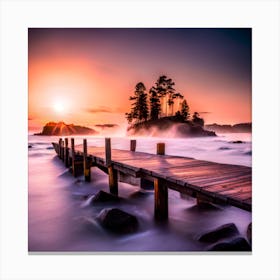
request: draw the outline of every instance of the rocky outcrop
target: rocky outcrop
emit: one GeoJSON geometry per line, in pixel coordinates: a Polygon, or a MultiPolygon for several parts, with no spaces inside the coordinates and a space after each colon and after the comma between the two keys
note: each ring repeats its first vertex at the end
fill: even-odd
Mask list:
{"type": "Polygon", "coordinates": [[[231,241],[218,243],[212,246],[207,250],[210,251],[251,251],[251,247],[249,243],[242,237],[238,237],[232,240],[231,241]]]}
{"type": "Polygon", "coordinates": [[[251,133],[252,131],[252,123],[241,123],[233,125],[227,125],[229,124],[223,125],[222,125],[214,123],[215,124],[211,124],[205,125],[205,128],[211,130],[215,131],[217,133],[251,133]]]}
{"type": "Polygon", "coordinates": [[[250,244],[252,244],[252,223],[250,223],[247,228],[247,233],[246,231],[247,238],[250,244]]]}
{"type": "Polygon", "coordinates": [[[99,133],[93,129],[87,127],[71,124],[66,124],[63,122],[57,122],[59,123],[52,122],[48,122],[43,128],[43,129],[41,133],[36,133],[35,135],[57,136],[79,135],[94,135],[99,133]]]}
{"type": "Polygon", "coordinates": [[[99,214],[97,218],[98,222],[105,228],[113,232],[118,233],[131,233],[136,231],[138,227],[138,221],[136,217],[117,208],[106,208],[108,209],[103,209],[99,214]]]}
{"type": "Polygon", "coordinates": [[[91,204],[95,205],[94,204],[102,202],[114,202],[119,201],[119,198],[116,196],[112,194],[105,192],[101,190],[102,191],[100,191],[92,198],[91,203],[91,204]]]}
{"type": "Polygon", "coordinates": [[[160,136],[167,137],[197,137],[212,136],[216,136],[215,132],[206,130],[200,125],[196,125],[189,121],[182,122],[175,119],[171,117],[167,117],[156,120],[151,120],[131,125],[127,130],[128,136],[147,136],[162,137],[160,136]]]}
{"type": "Polygon", "coordinates": [[[215,242],[219,240],[220,239],[225,238],[238,234],[238,230],[235,224],[233,223],[229,223],[218,227],[210,231],[206,232],[202,234],[198,237],[198,241],[205,242],[215,242]]]}

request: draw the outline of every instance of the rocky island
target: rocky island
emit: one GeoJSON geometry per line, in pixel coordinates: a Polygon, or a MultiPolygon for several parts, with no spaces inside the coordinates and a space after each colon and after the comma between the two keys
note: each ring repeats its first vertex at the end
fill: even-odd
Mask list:
{"type": "Polygon", "coordinates": [[[48,122],[43,128],[42,132],[33,134],[36,135],[55,136],[59,136],[78,135],[95,135],[99,133],[95,130],[87,127],[71,124],[66,124],[63,122],[57,122],[59,123],[53,122],[48,122]]]}
{"type": "Polygon", "coordinates": [[[223,125],[218,124],[214,123],[215,124],[211,124],[205,125],[205,128],[211,130],[215,131],[217,133],[251,133],[252,131],[252,123],[240,123],[232,125],[227,124],[223,125]]]}
{"type": "Polygon", "coordinates": [[[167,137],[193,137],[216,136],[215,131],[209,131],[204,129],[204,121],[198,112],[193,112],[192,117],[190,113],[190,108],[187,101],[181,93],[176,92],[173,80],[162,74],[157,80],[154,86],[149,89],[148,94],[146,87],[143,82],[139,82],[136,84],[134,94],[128,98],[131,102],[131,106],[130,111],[125,114],[129,125],[127,129],[128,136],[144,136],[167,137]]]}
{"type": "Polygon", "coordinates": [[[179,121],[173,118],[168,117],[164,117],[157,120],[150,120],[140,123],[129,126],[127,130],[127,136],[142,136],[165,137],[199,137],[212,136],[216,136],[215,132],[206,130],[202,126],[194,124],[190,121],[179,121]]]}

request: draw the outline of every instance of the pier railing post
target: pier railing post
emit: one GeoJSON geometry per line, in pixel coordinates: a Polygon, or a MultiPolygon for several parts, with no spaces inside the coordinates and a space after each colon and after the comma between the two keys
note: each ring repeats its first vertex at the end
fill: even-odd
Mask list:
{"type": "Polygon", "coordinates": [[[136,150],[136,140],[130,140],[130,151],[131,151],[135,152],[136,150]]]}
{"type": "Polygon", "coordinates": [[[67,167],[69,167],[69,151],[68,142],[68,138],[65,138],[65,149],[64,154],[65,158],[64,159],[66,168],[67,167]]]}
{"type": "Polygon", "coordinates": [[[59,143],[58,152],[58,156],[61,160],[61,153],[62,155],[61,150],[61,148],[62,138],[59,138],[59,142],[57,143],[59,143]]]}
{"type": "Polygon", "coordinates": [[[85,181],[90,182],[91,176],[90,170],[90,166],[87,154],[87,139],[83,139],[83,163],[84,175],[85,181]]]}
{"type": "Polygon", "coordinates": [[[62,139],[61,144],[61,158],[64,163],[64,142],[62,139]]]}
{"type": "Polygon", "coordinates": [[[155,179],[154,180],[154,197],[155,201],[154,202],[154,215],[156,220],[164,220],[168,219],[168,190],[167,183],[162,179],[157,178],[155,179]]]}
{"type": "Polygon", "coordinates": [[[76,177],[76,173],[75,162],[75,147],[74,138],[71,138],[71,148],[72,164],[72,173],[74,177],[76,177]]]}
{"type": "Polygon", "coordinates": [[[110,193],[115,194],[113,195],[118,195],[118,175],[117,170],[114,170],[112,165],[111,154],[111,139],[109,138],[105,138],[105,160],[107,168],[108,168],[109,184],[110,193]]]}
{"type": "Polygon", "coordinates": [[[157,143],[157,154],[160,155],[165,155],[165,143],[157,143]]]}

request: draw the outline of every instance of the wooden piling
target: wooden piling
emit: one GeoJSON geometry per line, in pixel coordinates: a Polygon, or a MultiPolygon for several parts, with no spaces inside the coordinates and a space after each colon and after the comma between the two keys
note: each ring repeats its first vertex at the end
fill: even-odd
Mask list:
{"type": "Polygon", "coordinates": [[[105,138],[105,160],[107,168],[108,168],[109,184],[110,193],[117,195],[118,195],[118,175],[117,170],[114,170],[113,167],[111,157],[111,139],[109,138],[105,138]]]}
{"type": "Polygon", "coordinates": [[[154,215],[156,220],[164,220],[168,219],[168,190],[167,183],[162,179],[157,178],[155,179],[154,180],[154,215]]]}
{"type": "Polygon", "coordinates": [[[118,174],[117,170],[113,169],[113,166],[112,165],[108,167],[109,184],[110,193],[116,195],[118,195],[118,174]]]}
{"type": "Polygon", "coordinates": [[[59,138],[59,145],[58,149],[59,153],[58,151],[58,156],[61,160],[61,153],[62,155],[61,150],[61,146],[62,138],[59,138]]]}
{"type": "Polygon", "coordinates": [[[136,140],[130,140],[130,151],[131,151],[135,152],[136,150],[136,140]]]}
{"type": "Polygon", "coordinates": [[[109,138],[105,138],[105,158],[106,166],[109,167],[107,166],[111,165],[111,139],[109,138]]]}
{"type": "Polygon", "coordinates": [[[64,142],[62,139],[61,144],[61,158],[64,163],[64,142]]]}
{"type": "Polygon", "coordinates": [[[64,155],[65,159],[64,157],[65,166],[68,167],[69,167],[69,151],[68,142],[68,138],[65,138],[65,146],[64,150],[65,148],[64,155]]]}
{"type": "Polygon", "coordinates": [[[78,176],[76,175],[75,164],[75,147],[74,138],[71,138],[71,148],[72,164],[72,173],[74,177],[78,176]]]}
{"type": "Polygon", "coordinates": [[[83,166],[84,174],[84,178],[86,182],[90,182],[91,179],[90,166],[89,160],[87,154],[87,139],[83,139],[83,166]]]}
{"type": "Polygon", "coordinates": [[[165,155],[165,143],[157,143],[157,155],[165,155]]]}

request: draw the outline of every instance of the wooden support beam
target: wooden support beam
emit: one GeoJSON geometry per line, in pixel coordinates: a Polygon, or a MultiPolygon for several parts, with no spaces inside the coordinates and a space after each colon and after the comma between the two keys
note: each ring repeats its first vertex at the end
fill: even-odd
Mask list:
{"type": "Polygon", "coordinates": [[[91,180],[91,176],[90,169],[91,163],[90,165],[89,159],[87,155],[87,139],[83,139],[83,166],[84,174],[84,178],[86,182],[90,182],[91,180]]]}
{"type": "Polygon", "coordinates": [[[165,155],[165,143],[157,143],[157,155],[165,155]]]}
{"type": "Polygon", "coordinates": [[[75,163],[75,147],[74,138],[71,138],[71,148],[72,164],[72,173],[75,178],[77,176],[76,172],[75,163]]]}
{"type": "Polygon", "coordinates": [[[114,167],[112,165],[108,167],[109,184],[110,193],[116,195],[118,195],[118,171],[112,168],[114,167]]]}
{"type": "Polygon", "coordinates": [[[68,138],[65,138],[65,143],[64,154],[64,158],[65,166],[68,167],[69,167],[69,151],[68,142],[68,138]]]}
{"type": "Polygon", "coordinates": [[[111,193],[117,195],[118,195],[118,171],[114,169],[112,165],[111,154],[111,139],[109,138],[105,138],[105,163],[108,169],[109,183],[110,194],[111,193]]]}
{"type": "Polygon", "coordinates": [[[107,167],[111,165],[111,139],[109,138],[105,138],[105,159],[106,165],[107,167]]]}
{"type": "Polygon", "coordinates": [[[61,144],[61,158],[64,163],[64,142],[62,139],[61,144]]]}
{"type": "Polygon", "coordinates": [[[59,138],[59,140],[58,145],[59,143],[58,152],[58,156],[61,160],[61,146],[62,138],[59,138]]]}
{"type": "Polygon", "coordinates": [[[154,180],[154,215],[156,220],[164,220],[168,219],[168,189],[166,181],[165,181],[162,179],[157,178],[155,179],[154,180]]]}
{"type": "Polygon", "coordinates": [[[202,194],[197,193],[196,198],[197,205],[201,205],[214,202],[213,198],[207,196],[202,194]]]}
{"type": "Polygon", "coordinates": [[[136,140],[130,140],[130,151],[131,151],[135,152],[136,150],[136,140]]]}

